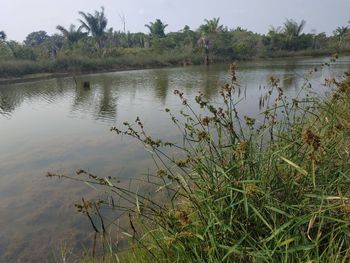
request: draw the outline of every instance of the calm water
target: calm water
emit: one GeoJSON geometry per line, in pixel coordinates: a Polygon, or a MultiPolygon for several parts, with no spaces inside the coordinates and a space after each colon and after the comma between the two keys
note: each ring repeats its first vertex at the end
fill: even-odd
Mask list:
{"type": "MultiPolygon", "coordinates": [[[[172,95],[175,89],[183,90],[187,97],[192,98],[200,91],[210,98],[216,99],[219,87],[229,79],[226,65],[200,66],[87,75],[77,77],[78,81],[91,81],[92,89],[76,88],[72,78],[52,79],[30,83],[0,86],[0,262],[12,262],[16,260],[38,262],[43,262],[45,257],[65,244],[72,244],[72,249],[77,249],[79,243],[89,237],[86,233],[91,230],[86,219],[75,212],[73,204],[83,196],[88,197],[97,194],[86,185],[60,180],[50,180],[44,176],[48,171],[71,175],[81,168],[101,176],[111,175],[123,178],[134,177],[144,173],[152,166],[152,162],[142,146],[126,137],[121,137],[109,131],[110,126],[119,125],[124,121],[133,122],[139,115],[149,131],[156,137],[175,139],[177,134],[163,108],[181,109],[181,105],[176,97],[172,95]]],[[[247,115],[256,115],[258,111],[259,85],[264,86],[269,75],[281,77],[285,94],[292,95],[296,93],[307,71],[321,64],[325,59],[319,59],[279,60],[241,63],[238,73],[238,78],[246,92],[247,101],[240,104],[240,111],[247,115]]],[[[329,70],[319,70],[313,80],[313,84],[319,87],[324,77],[330,75],[340,76],[343,72],[350,70],[350,57],[343,57],[329,70]]]]}

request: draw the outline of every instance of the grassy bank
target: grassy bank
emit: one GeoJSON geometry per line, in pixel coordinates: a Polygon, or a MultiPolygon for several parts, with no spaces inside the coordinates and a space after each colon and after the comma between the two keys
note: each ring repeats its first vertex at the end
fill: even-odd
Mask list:
{"type": "Polygon", "coordinates": [[[178,65],[201,64],[203,59],[200,54],[185,54],[180,52],[172,51],[166,53],[162,53],[140,50],[142,51],[116,56],[112,56],[96,58],[91,58],[84,56],[63,56],[50,60],[40,60],[36,61],[26,60],[18,60],[0,61],[0,78],[15,78],[22,77],[27,75],[43,73],[81,73],[105,71],[112,71],[132,69],[137,69],[152,68],[178,65]]]}
{"type": "MultiPolygon", "coordinates": [[[[198,65],[204,63],[204,57],[202,53],[196,53],[173,50],[161,53],[150,50],[135,49],[135,50],[130,49],[130,52],[116,56],[108,56],[96,58],[90,58],[86,56],[79,56],[75,55],[65,56],[61,56],[55,59],[37,60],[38,61],[28,60],[6,60],[0,61],[0,80],[7,81],[30,78],[34,78],[38,75],[47,74],[57,75],[64,74],[72,74],[127,70],[136,69],[157,68],[162,67],[175,66],[198,65]]],[[[264,58],[302,57],[323,56],[327,56],[335,53],[330,50],[305,50],[294,52],[282,51],[262,54],[258,57],[246,57],[242,56],[238,57],[233,56],[231,57],[216,55],[210,55],[211,63],[215,63],[235,60],[254,60],[264,58]]],[[[348,54],[344,49],[341,54],[348,54]]]]}
{"type": "MultiPolygon", "coordinates": [[[[179,114],[169,111],[170,117],[182,133],[185,144],[178,145],[154,139],[144,131],[144,125],[138,118],[135,124],[124,123],[126,129],[112,128],[116,133],[131,136],[145,145],[152,153],[158,165],[156,174],[147,176],[151,195],[119,187],[113,178],[100,178],[80,170],[73,179],[102,185],[110,195],[110,199],[79,203],[76,208],[89,217],[97,234],[103,236],[107,234],[100,212],[108,208],[123,210],[128,217],[129,227],[122,235],[130,241],[130,250],[118,251],[113,242],[109,243],[110,251],[103,257],[106,262],[348,262],[350,258],[350,119],[350,75],[346,75],[343,80],[326,79],[325,84],[331,93],[327,98],[315,97],[310,82],[306,79],[299,97],[285,98],[278,79],[271,77],[269,86],[258,102],[262,112],[258,119],[240,116],[235,107],[241,93],[236,78],[236,65],[231,65],[232,83],[224,86],[221,92],[222,105],[213,104],[200,95],[196,96],[195,105],[188,101],[180,91],[174,91],[185,107],[179,114]],[[181,159],[167,154],[167,147],[175,148],[182,153],[181,159]],[[122,201],[117,205],[110,201],[111,196],[122,201]]],[[[315,73],[315,69],[310,71],[308,77],[315,73]]],[[[86,257],[83,262],[94,261],[86,257]]]]}

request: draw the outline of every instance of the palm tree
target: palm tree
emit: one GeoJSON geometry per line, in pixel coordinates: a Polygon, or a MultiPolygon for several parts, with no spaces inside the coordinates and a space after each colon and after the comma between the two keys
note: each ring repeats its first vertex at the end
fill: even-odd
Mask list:
{"type": "Polygon", "coordinates": [[[98,49],[102,47],[102,42],[105,35],[105,28],[106,30],[108,20],[105,16],[104,11],[104,7],[101,7],[101,12],[100,12],[96,10],[94,14],[89,13],[85,13],[81,11],[79,13],[82,17],[84,19],[79,19],[82,28],[85,28],[96,40],[98,45],[98,49]]]}
{"type": "Polygon", "coordinates": [[[279,34],[283,31],[282,30],[281,26],[275,27],[270,25],[269,27],[269,31],[268,33],[270,36],[275,34],[279,34]]]}
{"type": "Polygon", "coordinates": [[[82,32],[83,27],[81,26],[76,29],[75,25],[70,25],[68,30],[62,26],[59,25],[55,28],[60,31],[65,38],[67,39],[70,44],[72,44],[78,41],[87,35],[86,33],[82,32]]]}
{"type": "Polygon", "coordinates": [[[209,65],[209,54],[210,44],[211,44],[210,40],[207,36],[203,34],[199,39],[197,43],[198,43],[198,46],[204,50],[205,54],[205,64],[208,65],[209,65]]]}
{"type": "Polygon", "coordinates": [[[201,37],[199,38],[198,43],[199,47],[203,49],[205,54],[205,64],[208,65],[209,63],[209,51],[215,38],[217,34],[223,31],[223,25],[219,25],[220,18],[215,18],[214,16],[214,18],[210,20],[206,19],[204,20],[205,24],[201,25],[199,28],[199,32],[201,33],[201,37]]]}
{"type": "Polygon", "coordinates": [[[72,24],[71,24],[69,28],[70,29],[67,29],[62,26],[59,25],[55,28],[58,30],[62,33],[64,37],[68,40],[69,44],[72,44],[78,41],[83,38],[87,35],[86,33],[82,32],[83,27],[81,26],[76,29],[76,26],[72,24]]]}
{"type": "Polygon", "coordinates": [[[339,38],[338,47],[340,48],[345,35],[350,31],[349,27],[347,26],[343,26],[341,27],[337,27],[335,31],[333,32],[335,36],[337,36],[339,38]]]}
{"type": "Polygon", "coordinates": [[[200,32],[207,34],[218,33],[223,31],[223,25],[219,25],[220,18],[219,17],[215,18],[215,17],[210,20],[206,19],[204,20],[205,24],[201,25],[199,29],[200,32]]]}
{"type": "Polygon", "coordinates": [[[282,31],[286,38],[287,44],[287,48],[290,49],[294,49],[298,48],[296,47],[294,42],[298,39],[302,32],[305,26],[306,22],[305,20],[302,20],[299,24],[295,21],[292,19],[287,19],[285,23],[282,31]]]}
{"type": "Polygon", "coordinates": [[[306,24],[306,21],[304,20],[301,21],[299,25],[296,21],[295,21],[292,19],[287,19],[285,23],[284,24],[283,32],[286,36],[290,38],[299,37],[304,28],[306,24]]]}
{"type": "Polygon", "coordinates": [[[160,19],[156,19],[155,23],[151,22],[150,23],[145,25],[150,31],[150,36],[154,36],[162,38],[163,37],[165,37],[165,29],[168,25],[169,24],[164,24],[160,19]]]}
{"type": "Polygon", "coordinates": [[[267,36],[262,39],[265,41],[265,45],[268,45],[271,50],[277,50],[281,49],[284,43],[284,36],[282,32],[282,28],[281,26],[275,27],[270,25],[268,31],[267,36]]]}

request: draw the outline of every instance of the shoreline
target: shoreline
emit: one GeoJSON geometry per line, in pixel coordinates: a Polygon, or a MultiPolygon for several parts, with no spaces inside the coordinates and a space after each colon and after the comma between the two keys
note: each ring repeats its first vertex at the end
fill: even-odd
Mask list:
{"type": "MultiPolygon", "coordinates": [[[[198,64],[194,63],[190,64],[174,64],[168,63],[166,64],[153,65],[145,66],[114,67],[108,68],[104,68],[93,70],[71,70],[52,72],[45,72],[32,74],[28,74],[17,77],[4,78],[0,78],[0,88],[4,85],[18,84],[50,79],[56,78],[60,78],[85,75],[92,74],[105,73],[120,72],[140,70],[155,69],[166,68],[185,67],[199,65],[205,66],[205,64],[198,64]]],[[[304,55],[292,55],[280,56],[272,57],[274,56],[253,58],[241,60],[237,60],[235,61],[242,62],[272,61],[283,59],[287,60],[292,59],[299,59],[312,58],[332,56],[329,53],[328,54],[304,55]]],[[[218,60],[212,62],[211,65],[213,65],[227,62],[231,64],[232,60],[218,60]]],[[[345,56],[350,54],[349,52],[342,52],[338,55],[345,56]]]]}

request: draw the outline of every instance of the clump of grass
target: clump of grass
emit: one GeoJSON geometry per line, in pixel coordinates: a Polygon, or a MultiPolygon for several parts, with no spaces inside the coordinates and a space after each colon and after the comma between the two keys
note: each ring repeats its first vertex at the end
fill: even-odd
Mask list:
{"type": "Polygon", "coordinates": [[[278,79],[271,77],[269,87],[259,101],[262,111],[261,118],[240,117],[237,107],[238,95],[241,89],[236,80],[236,65],[232,64],[230,70],[232,83],[224,85],[220,93],[222,100],[221,105],[211,103],[200,94],[195,98],[197,107],[187,100],[182,92],[174,91],[185,107],[178,115],[167,109],[175,125],[182,132],[183,144],[176,144],[152,138],[145,130],[144,125],[138,117],[135,124],[124,123],[125,129],[113,127],[112,131],[132,137],[144,144],[153,154],[159,171],[147,178],[152,195],[120,187],[112,178],[101,178],[79,170],[79,175],[88,177],[77,179],[104,186],[113,198],[119,197],[123,201],[117,205],[109,199],[90,206],[83,203],[79,207],[90,219],[97,233],[106,233],[104,223],[99,223],[100,228],[96,227],[96,222],[104,222],[99,211],[105,207],[117,207],[128,215],[130,227],[124,231],[124,236],[130,238],[130,248],[123,252],[111,249],[109,256],[117,262],[326,262],[348,262],[350,258],[350,124],[350,74],[345,75],[344,80],[326,79],[324,84],[333,92],[323,100],[318,97],[313,97],[311,84],[306,80],[302,88],[304,95],[291,99],[284,95],[278,79]],[[182,154],[180,159],[166,153],[165,147],[177,148],[182,154]],[[95,213],[97,217],[93,219],[90,215],[95,213]]]}

